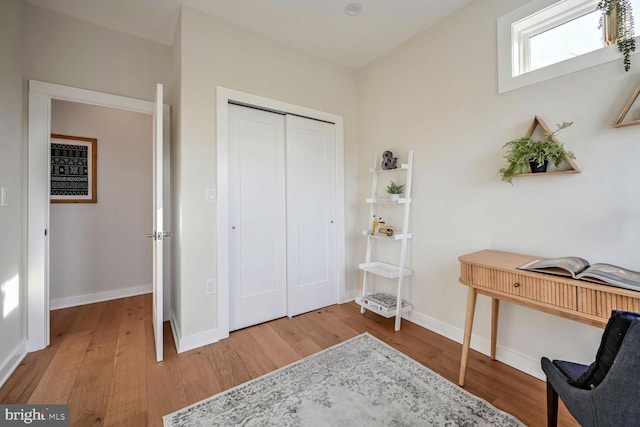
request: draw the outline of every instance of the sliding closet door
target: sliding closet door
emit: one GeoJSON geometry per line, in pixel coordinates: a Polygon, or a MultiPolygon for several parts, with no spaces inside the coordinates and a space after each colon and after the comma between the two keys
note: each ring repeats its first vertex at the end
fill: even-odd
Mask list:
{"type": "Polygon", "coordinates": [[[335,150],[336,142],[335,125],[305,118],[288,115],[286,123],[287,203],[287,245],[288,249],[287,266],[288,301],[288,315],[292,316],[337,303],[338,299],[336,279],[336,258],[337,242],[335,218],[336,210],[336,173],[336,157],[335,150]]]}
{"type": "Polygon", "coordinates": [[[285,116],[251,108],[229,105],[229,160],[230,183],[229,187],[230,221],[229,255],[230,305],[230,330],[235,330],[287,315],[286,298],[286,209],[285,186],[285,116]]]}
{"type": "Polygon", "coordinates": [[[335,222],[335,125],[291,115],[284,115],[230,104],[229,117],[229,175],[230,235],[229,242],[230,330],[235,330],[288,315],[292,316],[337,303],[336,262],[337,240],[335,222]]]}

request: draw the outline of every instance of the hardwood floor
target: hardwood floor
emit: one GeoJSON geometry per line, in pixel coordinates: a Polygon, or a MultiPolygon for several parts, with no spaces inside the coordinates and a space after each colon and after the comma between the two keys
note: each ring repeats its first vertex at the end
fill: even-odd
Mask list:
{"type": "MultiPolygon", "coordinates": [[[[385,319],[372,313],[360,314],[358,306],[353,303],[333,306],[291,318],[283,318],[231,333],[229,339],[177,355],[168,321],[164,326],[165,361],[156,364],[151,319],[151,295],[140,296],[54,311],[51,315],[51,345],[42,351],[30,353],[0,390],[0,403],[69,403],[71,426],[162,426],[162,416],[188,405],[288,364],[367,331],[456,384],[461,352],[461,345],[404,320],[400,332],[393,331],[393,319],[385,319]]],[[[476,352],[470,351],[465,389],[515,416],[529,426],[546,426],[546,398],[545,383],[476,352]]],[[[578,426],[562,405],[558,421],[560,426],[578,426]]]]}

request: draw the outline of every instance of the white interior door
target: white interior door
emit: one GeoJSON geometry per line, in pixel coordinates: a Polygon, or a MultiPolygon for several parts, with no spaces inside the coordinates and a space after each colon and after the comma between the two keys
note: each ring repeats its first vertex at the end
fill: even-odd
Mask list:
{"type": "Polygon", "coordinates": [[[230,104],[229,109],[229,297],[229,330],[235,330],[281,317],[286,316],[286,233],[285,164],[285,115],[230,104]]]}
{"type": "Polygon", "coordinates": [[[165,236],[163,228],[163,88],[162,84],[157,84],[153,120],[153,231],[151,235],[153,247],[153,324],[156,353],[156,359],[158,363],[163,360],[163,240],[165,236]]]}
{"type": "Polygon", "coordinates": [[[336,270],[337,266],[336,253],[337,249],[336,220],[336,133],[335,124],[289,115],[286,120],[287,205],[287,246],[288,250],[287,265],[288,315],[292,316],[337,303],[338,297],[336,270]]]}
{"type": "MultiPolygon", "coordinates": [[[[56,99],[108,107],[147,114],[151,114],[158,109],[158,105],[147,101],[72,87],[30,80],[29,84],[28,123],[28,214],[27,222],[28,234],[26,275],[27,291],[27,351],[38,351],[49,345],[49,289],[48,266],[48,230],[49,220],[48,216],[50,196],[48,191],[49,181],[49,156],[51,100],[56,99]]],[[[161,325],[163,298],[168,301],[170,294],[166,293],[165,298],[161,295],[159,300],[154,299],[154,304],[159,303],[161,311],[154,313],[154,330],[156,324],[161,325]]],[[[153,132],[160,136],[164,135],[157,126],[169,117],[169,109],[167,105],[165,114],[157,114],[153,132]]],[[[162,182],[159,175],[154,171],[156,188],[162,188],[162,182]]],[[[164,136],[169,134],[169,124],[167,120],[164,136]]],[[[157,101],[162,103],[162,96],[158,96],[157,101]]],[[[166,262],[165,273],[170,266],[166,262]]],[[[162,338],[158,337],[156,341],[162,343],[162,338]]],[[[169,219],[166,210],[165,220],[169,219]]],[[[158,328],[161,335],[163,328],[158,328]]],[[[169,164],[168,157],[165,164],[169,164]]]]}

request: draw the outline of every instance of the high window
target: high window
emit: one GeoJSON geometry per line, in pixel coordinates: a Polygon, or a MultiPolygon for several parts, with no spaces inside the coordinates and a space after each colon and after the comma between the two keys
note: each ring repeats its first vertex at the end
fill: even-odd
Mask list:
{"type": "MultiPolygon", "coordinates": [[[[606,27],[612,22],[605,22],[605,28],[600,28],[601,11],[597,10],[598,0],[536,0],[509,14],[498,19],[499,90],[503,92],[603,63],[620,57],[616,47],[608,47],[612,40],[607,40],[606,27]]],[[[631,0],[634,12],[640,13],[640,0],[631,0]]],[[[636,19],[635,34],[639,34],[640,19],[636,19]]]]}

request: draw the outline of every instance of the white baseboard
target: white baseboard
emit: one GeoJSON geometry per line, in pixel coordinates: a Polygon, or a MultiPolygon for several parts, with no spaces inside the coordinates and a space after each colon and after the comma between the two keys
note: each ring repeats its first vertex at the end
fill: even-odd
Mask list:
{"type": "MultiPolygon", "coordinates": [[[[540,365],[540,360],[532,358],[497,344],[496,351],[496,360],[506,364],[516,369],[542,380],[547,379],[540,365]]],[[[416,324],[461,344],[462,344],[464,333],[463,329],[458,328],[433,318],[422,313],[414,310],[402,317],[416,324]]],[[[476,336],[472,334],[471,344],[471,348],[479,352],[488,356],[490,355],[490,340],[476,336]]]]}
{"type": "MultiPolygon", "coordinates": [[[[501,362],[541,380],[546,380],[546,377],[541,368],[540,360],[532,358],[497,344],[496,351],[496,359],[501,362]]],[[[463,343],[464,330],[446,323],[442,322],[423,313],[414,310],[402,316],[402,317],[424,328],[461,344],[463,343]]],[[[490,355],[490,340],[476,336],[472,334],[471,344],[471,348],[479,352],[488,356],[490,355]]]]}
{"type": "Polygon", "coordinates": [[[355,291],[351,291],[345,294],[343,303],[345,303],[353,301],[358,297],[360,296],[360,291],[356,290],[355,291]]]}
{"type": "Polygon", "coordinates": [[[50,300],[50,310],[54,310],[82,305],[94,303],[116,299],[128,297],[145,294],[153,292],[153,286],[149,283],[148,285],[144,285],[107,291],[99,292],[91,294],[87,294],[70,297],[55,299],[50,300]]]}
{"type": "Polygon", "coordinates": [[[22,340],[14,350],[10,354],[7,358],[0,366],[0,386],[1,388],[22,361],[27,354],[26,347],[26,340],[22,340]]]}
{"type": "Polygon", "coordinates": [[[172,332],[172,334],[177,353],[180,353],[180,344],[179,346],[180,340],[179,330],[179,325],[176,319],[175,320],[174,312],[172,312],[170,318],[170,324],[172,332]]]}
{"type": "MultiPolygon", "coordinates": [[[[228,333],[224,334],[216,329],[185,337],[179,334],[179,325],[172,312],[171,325],[175,344],[178,353],[180,353],[217,342],[228,337],[228,333]]],[[[496,349],[496,359],[516,369],[542,380],[546,378],[540,366],[540,361],[502,346],[498,345],[496,349]]],[[[414,310],[402,317],[424,328],[461,344],[463,340],[463,330],[414,310]]],[[[472,335],[471,348],[489,357],[490,351],[490,340],[472,335]]],[[[349,298],[348,302],[353,301],[352,295],[348,294],[345,298],[349,298]]]]}
{"type": "Polygon", "coordinates": [[[224,333],[217,329],[215,329],[192,335],[185,337],[181,336],[179,325],[173,313],[170,320],[175,345],[178,354],[187,351],[200,347],[215,343],[229,336],[228,332],[224,333]]]}

